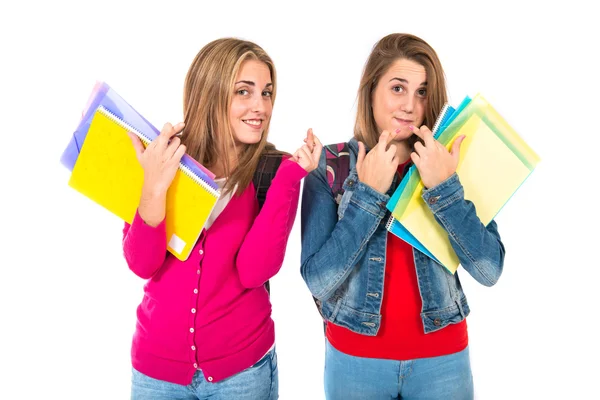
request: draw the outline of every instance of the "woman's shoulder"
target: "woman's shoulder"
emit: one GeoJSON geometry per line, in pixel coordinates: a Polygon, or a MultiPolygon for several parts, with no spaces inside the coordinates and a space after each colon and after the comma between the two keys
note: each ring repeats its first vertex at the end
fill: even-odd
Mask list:
{"type": "Polygon", "coordinates": [[[267,142],[266,145],[261,153],[261,158],[280,158],[285,159],[293,157],[290,153],[277,149],[276,146],[269,142],[267,142]]]}

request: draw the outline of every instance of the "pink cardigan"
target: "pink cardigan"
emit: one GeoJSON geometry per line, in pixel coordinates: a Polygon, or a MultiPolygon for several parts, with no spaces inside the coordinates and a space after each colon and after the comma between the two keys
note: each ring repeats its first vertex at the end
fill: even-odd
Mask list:
{"type": "Polygon", "coordinates": [[[131,225],[125,223],[123,242],[124,255],[129,267],[136,275],[148,280],[144,287],[144,296],[137,310],[137,322],[131,350],[132,364],[135,369],[153,378],[184,385],[190,384],[196,370],[201,369],[208,382],[217,382],[240,372],[256,363],[274,345],[275,337],[270,302],[264,283],[278,272],[283,262],[287,241],[295,219],[298,204],[301,179],[306,176],[306,171],[293,161],[285,159],[280,166],[268,192],[263,208],[257,217],[258,205],[252,183],[240,196],[234,196],[209,229],[203,231],[192,253],[184,263],[166,251],[166,235],[164,221],[155,228],[145,224],[137,212],[131,225]]]}

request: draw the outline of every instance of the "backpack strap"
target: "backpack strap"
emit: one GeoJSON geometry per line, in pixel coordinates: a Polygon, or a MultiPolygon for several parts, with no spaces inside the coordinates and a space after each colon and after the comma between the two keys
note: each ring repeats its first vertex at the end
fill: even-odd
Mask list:
{"type": "MultiPolygon", "coordinates": [[[[344,192],[343,185],[350,172],[350,155],[347,141],[342,143],[324,145],[326,157],[326,174],[328,182],[337,205],[339,205],[344,192]]],[[[326,331],[326,318],[321,314],[320,305],[320,301],[313,296],[313,299],[317,308],[323,319],[323,323],[324,335],[326,331]]]]}
{"type": "Polygon", "coordinates": [[[329,185],[331,187],[332,193],[337,204],[339,205],[344,192],[343,185],[350,172],[350,165],[349,148],[347,142],[328,145],[325,146],[327,172],[326,173],[329,185]]]}
{"type": "MultiPolygon", "coordinates": [[[[285,154],[285,153],[278,151],[273,148],[266,151],[262,154],[257,165],[253,178],[253,183],[259,207],[259,213],[262,208],[266,199],[267,192],[277,172],[285,154]]],[[[266,290],[270,295],[270,282],[266,280],[265,285],[266,290]]]]}
{"type": "Polygon", "coordinates": [[[262,154],[260,158],[253,177],[253,184],[256,192],[256,196],[259,206],[259,211],[261,210],[266,198],[266,194],[271,184],[282,161],[283,153],[266,152],[262,154]]]}

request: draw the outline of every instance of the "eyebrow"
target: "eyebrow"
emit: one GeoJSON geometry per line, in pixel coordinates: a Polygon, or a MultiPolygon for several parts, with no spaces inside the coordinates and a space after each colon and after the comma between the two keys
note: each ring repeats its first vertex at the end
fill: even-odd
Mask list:
{"type": "MultiPolygon", "coordinates": [[[[255,83],[252,81],[242,80],[237,82],[236,81],[235,85],[242,83],[246,84],[250,86],[255,86],[255,83]]],[[[273,84],[271,83],[269,83],[264,86],[266,87],[273,86],[273,84]]]]}
{"type": "MultiPolygon", "coordinates": [[[[390,82],[394,80],[397,80],[403,83],[407,84],[409,83],[406,79],[395,77],[391,79],[390,78],[390,82]]],[[[420,86],[427,86],[427,81],[425,81],[421,83],[420,86]]]]}

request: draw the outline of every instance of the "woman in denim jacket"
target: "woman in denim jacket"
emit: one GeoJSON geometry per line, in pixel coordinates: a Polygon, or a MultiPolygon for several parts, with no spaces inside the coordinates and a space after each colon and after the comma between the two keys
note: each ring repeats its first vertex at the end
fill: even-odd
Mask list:
{"type": "Polygon", "coordinates": [[[381,39],[374,47],[367,61],[360,84],[354,137],[349,143],[350,173],[343,186],[345,190],[338,206],[328,183],[326,160],[324,150],[317,169],[306,177],[302,199],[302,276],[315,299],[326,322],[325,392],[328,399],[473,399],[473,384],[469,358],[466,318],[469,308],[457,274],[451,274],[442,266],[387,231],[385,226],[390,214],[385,206],[411,162],[415,164],[425,187],[422,197],[440,225],[444,228],[464,270],[483,285],[491,286],[496,283],[502,271],[505,252],[495,222],[484,226],[478,218],[474,205],[464,198],[464,191],[456,172],[462,137],[458,138],[449,151],[434,139],[430,129],[447,98],[443,69],[435,51],[423,39],[407,34],[391,34],[381,39]]]}

